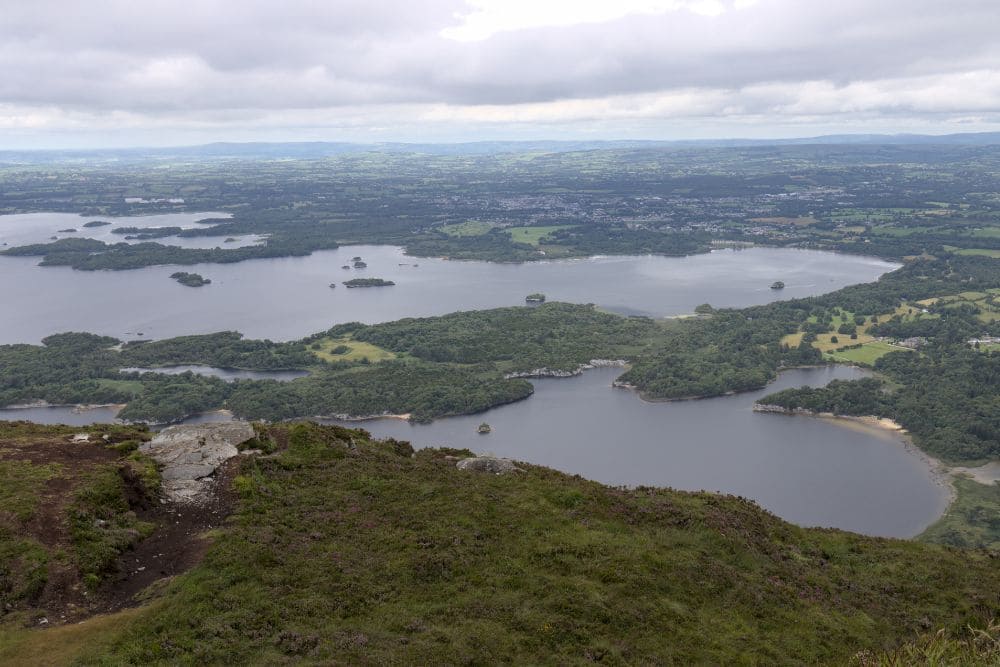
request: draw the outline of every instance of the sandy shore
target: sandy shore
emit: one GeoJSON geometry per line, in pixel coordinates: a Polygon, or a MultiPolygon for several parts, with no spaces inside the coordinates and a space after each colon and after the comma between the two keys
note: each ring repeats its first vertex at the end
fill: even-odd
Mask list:
{"type": "Polygon", "coordinates": [[[126,404],[84,404],[82,405],[76,405],[72,411],[73,413],[78,414],[93,410],[107,408],[115,408],[117,413],[126,407],[126,404]]]}
{"type": "Polygon", "coordinates": [[[330,416],[318,415],[311,418],[315,419],[351,422],[358,422],[375,420],[380,419],[389,419],[410,420],[412,413],[402,413],[400,414],[385,414],[363,415],[362,416],[341,414],[330,416]]]}
{"type": "Polygon", "coordinates": [[[813,416],[843,425],[842,426],[893,432],[901,436],[898,440],[903,446],[907,452],[921,460],[929,468],[934,483],[947,490],[948,496],[947,506],[941,514],[945,514],[957,498],[957,492],[953,484],[954,474],[956,470],[916,446],[908,432],[898,423],[891,419],[874,416],[843,416],[830,413],[818,413],[813,416]]]}

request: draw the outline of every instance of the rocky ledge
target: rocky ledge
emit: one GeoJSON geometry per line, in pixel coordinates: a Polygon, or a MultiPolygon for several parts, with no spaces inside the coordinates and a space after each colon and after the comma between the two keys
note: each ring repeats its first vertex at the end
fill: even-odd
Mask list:
{"type": "Polygon", "coordinates": [[[498,475],[508,474],[522,471],[509,459],[487,456],[480,456],[478,457],[466,458],[458,461],[456,467],[461,470],[486,473],[498,475]]]}
{"type": "MultiPolygon", "coordinates": [[[[815,411],[804,408],[787,408],[783,406],[771,404],[754,403],[752,410],[756,412],[796,415],[821,416],[825,413],[818,413],[815,411]]],[[[831,416],[834,416],[833,413],[827,413],[831,416]]]]}
{"type": "Polygon", "coordinates": [[[623,360],[595,359],[591,359],[589,363],[581,364],[574,370],[562,370],[543,367],[525,371],[518,371],[509,373],[504,376],[506,379],[521,378],[534,378],[553,377],[560,378],[573,377],[581,374],[586,370],[602,367],[623,367],[627,365],[627,361],[623,360]]]}
{"type": "Polygon", "coordinates": [[[153,458],[162,468],[161,473],[165,495],[170,501],[186,503],[198,503],[206,499],[210,492],[216,470],[229,459],[239,455],[239,446],[255,438],[256,434],[252,426],[244,421],[170,426],[164,429],[151,440],[140,447],[141,452],[153,458]]]}

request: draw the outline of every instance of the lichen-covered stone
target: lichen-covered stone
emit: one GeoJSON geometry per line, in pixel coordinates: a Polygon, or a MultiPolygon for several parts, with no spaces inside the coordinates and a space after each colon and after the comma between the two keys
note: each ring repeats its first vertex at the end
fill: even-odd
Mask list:
{"type": "Polygon", "coordinates": [[[511,460],[496,457],[484,456],[461,459],[455,466],[462,470],[487,473],[499,475],[508,474],[521,471],[511,460]]]}
{"type": "Polygon", "coordinates": [[[177,502],[200,502],[211,490],[211,477],[222,463],[239,454],[238,446],[254,438],[256,434],[252,426],[244,422],[214,423],[171,426],[163,430],[149,442],[142,445],[140,451],[156,460],[162,467],[161,473],[164,491],[168,499],[177,502]]]}

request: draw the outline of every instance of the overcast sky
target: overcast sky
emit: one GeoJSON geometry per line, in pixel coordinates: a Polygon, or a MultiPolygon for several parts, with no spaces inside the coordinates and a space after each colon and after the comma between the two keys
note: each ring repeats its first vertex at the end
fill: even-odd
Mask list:
{"type": "Polygon", "coordinates": [[[57,0],[0,0],[0,148],[193,144],[219,140],[444,141],[507,139],[788,137],[851,132],[942,132],[1000,130],[1000,1],[994,0],[57,0]]]}

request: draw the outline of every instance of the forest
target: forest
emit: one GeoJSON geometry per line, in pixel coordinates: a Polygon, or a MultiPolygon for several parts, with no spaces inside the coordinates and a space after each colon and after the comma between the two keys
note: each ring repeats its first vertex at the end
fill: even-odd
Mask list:
{"type": "Polygon", "coordinates": [[[848,287],[828,295],[736,310],[702,306],[697,317],[669,320],[622,316],[601,312],[592,306],[556,303],[408,319],[376,325],[342,324],[299,341],[284,343],[246,339],[234,332],[127,343],[86,333],[50,335],[41,345],[0,345],[0,404],[10,405],[42,400],[52,403],[128,403],[121,416],[133,420],[170,421],[203,411],[228,407],[241,417],[275,420],[318,415],[409,414],[415,421],[474,412],[530,395],[531,384],[509,376],[557,370],[573,372],[593,359],[622,360],[630,364],[618,381],[656,399],[707,397],[764,387],[782,368],[830,362],[815,342],[833,327],[833,313],[853,312],[850,328],[864,320],[869,331],[887,336],[926,335],[931,343],[919,355],[889,354],[875,362],[876,370],[911,390],[899,389],[901,422],[928,439],[928,449],[958,460],[993,456],[985,447],[996,432],[985,397],[967,395],[974,389],[991,398],[997,386],[975,380],[991,357],[964,344],[967,337],[997,332],[996,320],[982,320],[969,302],[932,304],[925,318],[909,321],[887,316],[905,302],[1000,287],[1000,269],[991,258],[960,257],[915,261],[873,283],[848,287]],[[249,380],[230,382],[192,374],[170,375],[119,371],[131,367],[152,368],[184,364],[255,370],[303,369],[311,374],[288,382],[249,380]],[[944,381],[924,388],[920,378],[952,378],[978,383],[956,387],[944,381]],[[982,416],[962,427],[960,413],[973,409],[982,416]],[[917,427],[918,418],[935,426],[917,427]],[[800,334],[794,345],[784,341],[800,334]]]}

